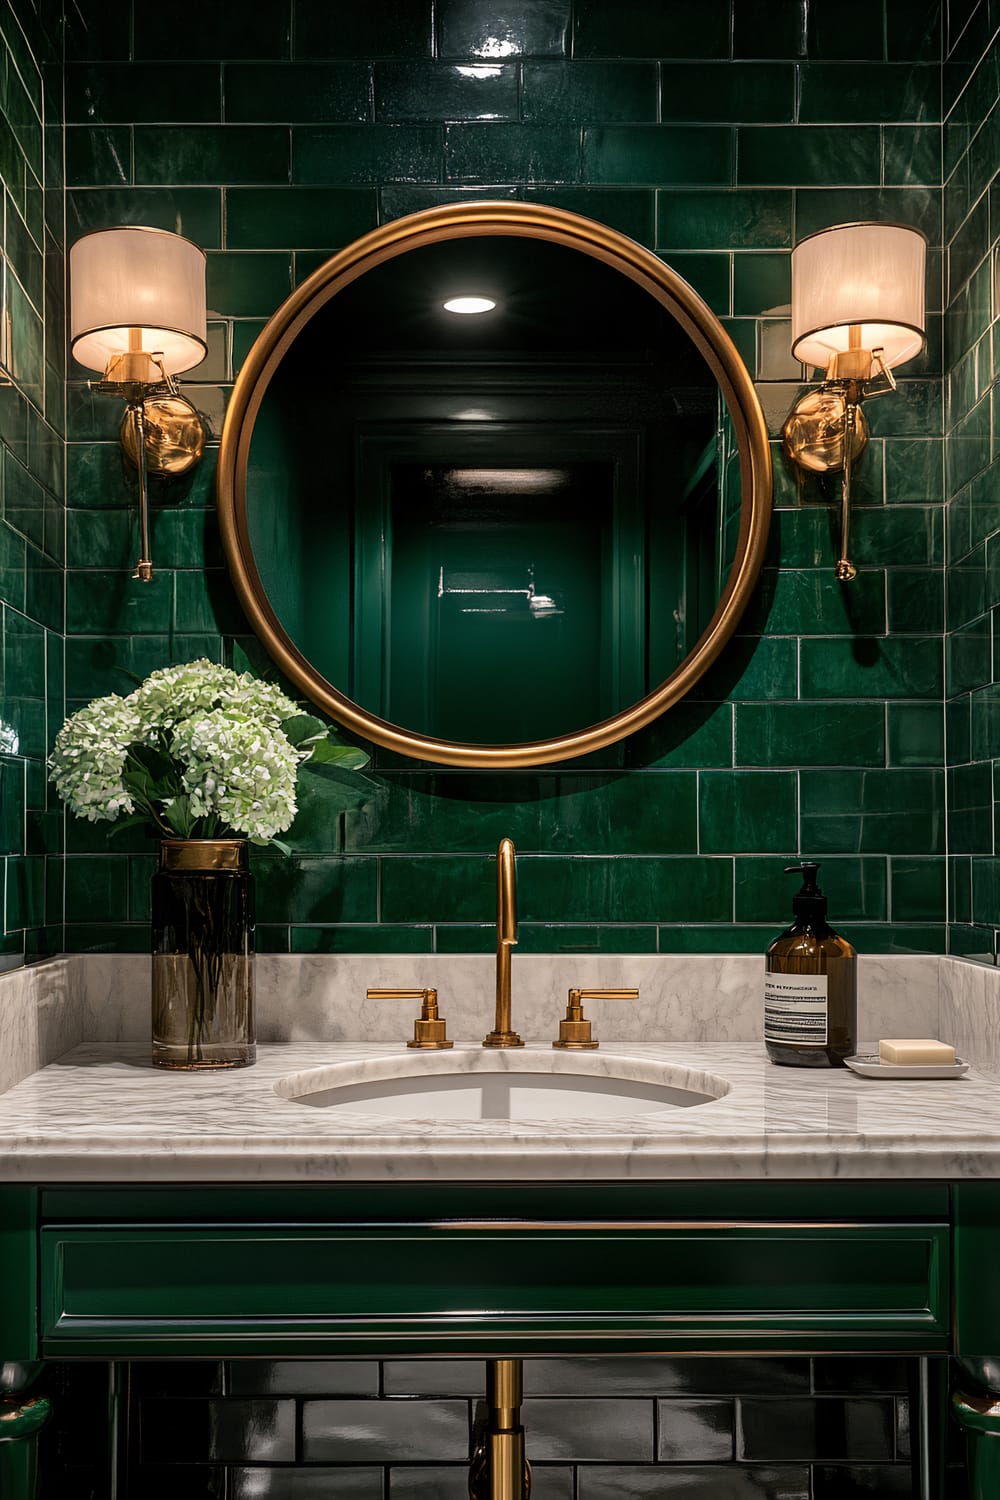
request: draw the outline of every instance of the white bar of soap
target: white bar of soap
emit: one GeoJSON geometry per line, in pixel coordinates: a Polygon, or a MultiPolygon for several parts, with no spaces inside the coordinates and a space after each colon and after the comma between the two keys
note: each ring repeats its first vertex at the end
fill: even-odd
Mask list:
{"type": "Polygon", "coordinates": [[[935,1039],[921,1038],[883,1039],[879,1041],[879,1061],[886,1064],[912,1066],[950,1066],[955,1064],[956,1056],[954,1047],[935,1039]]]}

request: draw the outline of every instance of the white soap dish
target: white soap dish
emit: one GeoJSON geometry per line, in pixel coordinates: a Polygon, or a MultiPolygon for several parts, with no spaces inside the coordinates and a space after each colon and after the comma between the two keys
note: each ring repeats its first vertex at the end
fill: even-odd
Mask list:
{"type": "Polygon", "coordinates": [[[882,1062],[878,1054],[853,1055],[845,1059],[845,1065],[860,1076],[871,1078],[890,1079],[942,1079],[963,1077],[971,1065],[958,1057],[952,1065],[918,1065],[890,1064],[882,1062]]]}

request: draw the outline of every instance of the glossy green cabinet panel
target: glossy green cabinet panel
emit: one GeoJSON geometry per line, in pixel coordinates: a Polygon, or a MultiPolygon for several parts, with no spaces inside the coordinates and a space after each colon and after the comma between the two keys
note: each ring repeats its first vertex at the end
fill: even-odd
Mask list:
{"type": "Polygon", "coordinates": [[[387,1228],[363,1226],[50,1227],[42,1231],[42,1340],[47,1357],[80,1354],[104,1357],[148,1353],[212,1356],[280,1348],[283,1353],[600,1352],[620,1350],[880,1350],[934,1353],[948,1350],[948,1231],[945,1225],[858,1225],[525,1220],[460,1221],[387,1228]]]}
{"type": "Polygon", "coordinates": [[[1000,1347],[1000,1282],[997,1275],[997,1246],[1000,1239],[1000,1182],[962,1182],[954,1187],[955,1220],[954,1241],[955,1271],[955,1353],[965,1357],[993,1356],[1000,1347]]]}
{"type": "Polygon", "coordinates": [[[37,1252],[38,1190],[32,1187],[6,1186],[0,1189],[0,1288],[5,1290],[0,1297],[0,1365],[7,1363],[28,1364],[38,1358],[36,1310],[37,1294],[37,1252]],[[17,1288],[17,1296],[9,1295],[12,1288],[17,1288]]]}

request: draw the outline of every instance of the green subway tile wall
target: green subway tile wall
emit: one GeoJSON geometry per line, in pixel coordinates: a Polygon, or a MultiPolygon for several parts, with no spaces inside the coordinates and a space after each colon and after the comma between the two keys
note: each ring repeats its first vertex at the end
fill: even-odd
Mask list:
{"type": "Polygon", "coordinates": [[[0,890],[2,894],[0,968],[57,952],[62,948],[63,818],[46,780],[44,760],[64,713],[64,633],[65,525],[64,492],[65,375],[63,278],[64,234],[61,7],[55,4],[11,6],[0,5],[0,149],[2,318],[0,322],[0,890]]]}
{"type": "MultiPolygon", "coordinates": [[[[936,0],[866,4],[847,28],[787,6],[708,0],[693,8],[638,0],[547,0],[539,5],[413,0],[335,25],[318,0],[271,0],[249,25],[203,27],[187,62],[136,5],[130,49],[96,0],[76,8],[66,47],[67,234],[110,222],[152,222],[190,234],[208,249],[213,355],[188,388],[219,430],[230,385],[261,326],[291,288],[351,238],[397,215],[476,194],[549,202],[616,225],[678,267],[712,303],[752,367],[775,440],[777,516],[762,584],[737,639],[688,703],[636,738],[585,761],[531,773],[489,774],[416,766],[376,753],[381,791],[369,806],[334,823],[317,804],[303,808],[289,860],[259,857],[261,944],[275,951],[478,949],[488,946],[495,842],[508,833],[518,846],[523,946],[539,951],[762,947],[789,905],[782,861],[821,852],[834,902],[870,949],[939,949],[947,919],[943,698],[946,676],[982,683],[991,642],[965,608],[970,635],[944,657],[945,469],[940,352],[942,20],[936,0]],[[790,247],[812,228],[872,214],[918,225],[931,237],[931,351],[903,373],[898,397],[872,407],[873,441],[858,476],[857,584],[845,591],[832,579],[830,497],[787,470],[777,436],[804,374],[788,357],[790,247]]],[[[71,704],[126,685],[122,675],[195,654],[262,667],[222,567],[209,479],[215,451],[189,489],[158,492],[153,529],[159,574],[148,590],[130,582],[131,486],[114,449],[115,417],[69,367],[66,656],[71,704]]],[[[112,853],[98,829],[72,829],[65,905],[70,947],[142,947],[149,851],[140,839],[112,853]]],[[[964,466],[977,466],[988,429],[970,425],[964,466]]],[[[980,220],[960,241],[968,265],[988,231],[980,220]]]]}
{"type": "Polygon", "coordinates": [[[949,825],[951,947],[957,953],[994,956],[1000,931],[995,780],[1000,752],[1000,722],[996,715],[1000,661],[996,653],[1000,573],[1000,436],[997,375],[1000,371],[1000,326],[997,322],[997,272],[1000,249],[1000,115],[996,8],[963,6],[948,35],[944,71],[944,382],[945,456],[948,500],[945,520],[946,748],[949,825]]]}
{"type": "Polygon", "coordinates": [[[11,386],[0,386],[4,720],[18,747],[0,761],[7,952],[32,955],[65,943],[72,948],[143,948],[150,846],[67,824],[69,873],[58,877],[62,821],[46,790],[42,759],[61,714],[64,669],[70,707],[163,664],[197,655],[263,668],[222,566],[211,488],[217,441],[231,383],[260,328],[288,292],[338,247],[381,222],[429,205],[497,195],[553,203],[619,227],[678,267],[716,309],[753,371],[774,439],[776,516],[764,576],[738,636],[687,704],[635,738],[585,761],[531,773],[476,775],[375,757],[381,791],[369,806],[335,824],[307,805],[288,861],[260,857],[262,945],[278,951],[478,949],[488,941],[491,849],[506,831],[519,843],[525,947],[644,951],[762,945],[788,908],[781,860],[822,851],[829,888],[867,949],[940,949],[948,921],[958,951],[993,950],[994,611],[1000,603],[1000,505],[995,496],[993,266],[997,236],[996,0],[878,0],[822,12],[794,1],[708,0],[690,8],[643,0],[545,0],[541,4],[398,0],[349,16],[316,0],[272,0],[248,13],[216,5],[191,40],[127,0],[83,0],[66,11],[65,41],[23,0],[0,14],[10,57],[1,102],[5,309],[11,386]],[[155,582],[147,589],[129,579],[133,485],[116,451],[117,403],[87,392],[84,371],[63,356],[63,246],[88,229],[118,222],[150,223],[191,235],[208,250],[211,354],[187,387],[214,430],[208,460],[187,484],[154,493],[155,582]],[[918,225],[929,237],[929,352],[903,369],[898,396],[870,404],[873,439],[857,476],[857,582],[844,590],[831,577],[831,494],[794,476],[779,453],[780,425],[806,374],[788,358],[789,251],[798,238],[826,225],[870,216],[918,225]]]}

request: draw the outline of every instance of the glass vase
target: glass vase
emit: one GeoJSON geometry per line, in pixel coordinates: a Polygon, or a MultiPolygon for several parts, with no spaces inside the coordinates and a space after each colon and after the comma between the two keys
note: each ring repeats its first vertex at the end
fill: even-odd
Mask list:
{"type": "Polygon", "coordinates": [[[172,840],[162,842],[160,867],[152,881],[152,1060],[155,1066],[179,1069],[206,1069],[248,1066],[255,1062],[253,941],[254,937],[253,878],[248,869],[246,840],[172,840]]]}

